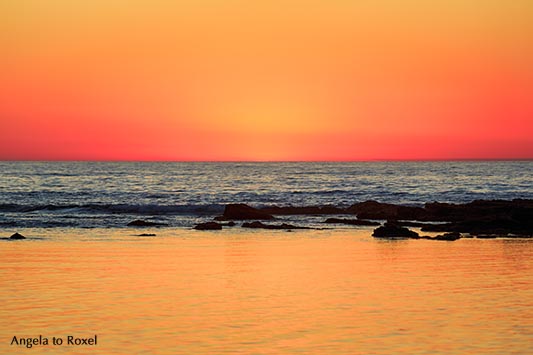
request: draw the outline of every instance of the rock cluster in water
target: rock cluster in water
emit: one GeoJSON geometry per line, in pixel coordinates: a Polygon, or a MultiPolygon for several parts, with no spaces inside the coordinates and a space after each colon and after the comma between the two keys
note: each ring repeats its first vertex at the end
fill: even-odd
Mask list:
{"type": "Polygon", "coordinates": [[[230,204],[226,205],[223,215],[214,219],[218,220],[271,220],[275,218],[272,215],[259,209],[254,208],[245,204],[240,203],[238,204],[230,204]]]}
{"type": "Polygon", "coordinates": [[[285,223],[279,224],[280,225],[265,224],[259,221],[254,221],[256,222],[247,222],[243,223],[242,227],[245,228],[250,228],[271,229],[280,229],[284,230],[301,229],[310,229],[310,227],[297,226],[285,223]]]}
{"type": "MultiPolygon", "coordinates": [[[[275,220],[275,215],[355,215],[357,219],[332,217],[325,219],[324,224],[341,224],[359,226],[380,226],[373,231],[373,236],[377,238],[402,238],[453,241],[461,238],[463,234],[480,238],[509,237],[533,237],[533,200],[516,199],[511,201],[503,200],[479,200],[463,204],[441,203],[437,202],[427,203],[422,207],[405,206],[371,201],[357,203],[345,208],[331,206],[283,207],[276,206],[257,208],[241,203],[226,205],[223,215],[215,218],[215,221],[200,223],[192,228],[199,230],[220,230],[224,227],[236,226],[234,220],[251,221],[242,223],[243,228],[278,229],[290,230],[295,229],[312,229],[309,227],[292,225],[287,223],[275,224],[266,224],[260,221],[275,220]],[[445,232],[434,237],[422,236],[406,227],[416,227],[429,232],[445,232]],[[388,220],[383,226],[375,220],[388,220]]],[[[133,227],[149,227],[168,226],[164,223],[141,220],[133,220],[126,225],[133,227]]],[[[26,239],[23,235],[16,233],[7,239],[26,239]]],[[[142,234],[139,236],[153,236],[153,234],[142,234]]]]}
{"type": "Polygon", "coordinates": [[[426,222],[448,222],[446,223],[421,225],[423,231],[468,233],[474,235],[485,234],[533,236],[533,200],[516,199],[511,201],[499,200],[480,200],[464,204],[438,203],[440,202],[427,203],[422,207],[401,206],[397,205],[368,201],[352,205],[347,211],[356,214],[358,218],[398,220],[410,220],[426,222]]]}
{"type": "MultiPolygon", "coordinates": [[[[327,206],[281,207],[277,206],[254,208],[245,204],[231,204],[227,205],[222,216],[216,217],[217,221],[232,220],[272,220],[277,215],[355,215],[358,219],[349,219],[334,217],[326,219],[323,223],[363,226],[381,225],[376,220],[386,220],[390,222],[374,231],[375,236],[379,238],[393,237],[406,237],[416,239],[425,239],[453,241],[459,239],[463,233],[486,238],[493,236],[506,236],[529,237],[533,236],[533,200],[516,199],[511,201],[503,200],[479,200],[463,204],[441,203],[437,202],[427,203],[422,207],[398,205],[373,201],[367,201],[354,204],[346,208],[327,206]],[[405,227],[417,227],[424,231],[446,233],[433,237],[421,236],[405,227]]],[[[254,224],[258,228],[273,229],[278,228],[268,225],[254,224]]],[[[249,223],[245,227],[252,228],[249,223]]]]}

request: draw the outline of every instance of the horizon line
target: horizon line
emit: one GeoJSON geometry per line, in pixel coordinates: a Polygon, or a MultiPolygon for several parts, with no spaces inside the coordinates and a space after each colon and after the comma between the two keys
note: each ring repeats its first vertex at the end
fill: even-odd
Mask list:
{"type": "Polygon", "coordinates": [[[533,161],[533,158],[458,158],[448,159],[444,158],[426,159],[365,159],[343,160],[229,160],[188,160],[154,159],[100,159],[102,160],[94,159],[0,159],[0,162],[89,162],[132,163],[361,163],[384,162],[500,162],[523,161],[533,161]]]}

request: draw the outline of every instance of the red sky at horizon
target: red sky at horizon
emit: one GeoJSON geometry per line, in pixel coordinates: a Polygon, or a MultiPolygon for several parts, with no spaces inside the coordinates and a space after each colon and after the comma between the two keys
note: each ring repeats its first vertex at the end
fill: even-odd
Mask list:
{"type": "Polygon", "coordinates": [[[201,0],[190,2],[131,0],[96,0],[88,2],[61,0],[0,1],[0,142],[0,160],[170,160],[174,161],[359,160],[533,159],[533,2],[526,0],[438,0],[429,2],[380,0],[368,1],[237,1],[201,0]]]}

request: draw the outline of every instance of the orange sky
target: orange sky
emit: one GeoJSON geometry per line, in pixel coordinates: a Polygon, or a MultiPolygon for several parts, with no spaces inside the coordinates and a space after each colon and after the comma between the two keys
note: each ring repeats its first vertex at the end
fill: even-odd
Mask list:
{"type": "Polygon", "coordinates": [[[262,1],[203,0],[187,1],[144,0],[0,0],[0,159],[91,160],[354,160],[389,159],[488,159],[533,158],[533,2],[529,0],[370,0],[348,1],[276,0],[262,1]]]}

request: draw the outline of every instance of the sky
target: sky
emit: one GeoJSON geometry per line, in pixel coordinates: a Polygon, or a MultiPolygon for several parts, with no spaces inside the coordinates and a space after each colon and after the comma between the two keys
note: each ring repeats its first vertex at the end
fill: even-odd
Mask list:
{"type": "Polygon", "coordinates": [[[346,161],[362,160],[533,159],[533,0],[348,0],[261,0],[253,1],[219,0],[172,1],[162,0],[0,0],[0,160],[129,160],[216,161],[323,160],[346,161]]]}

